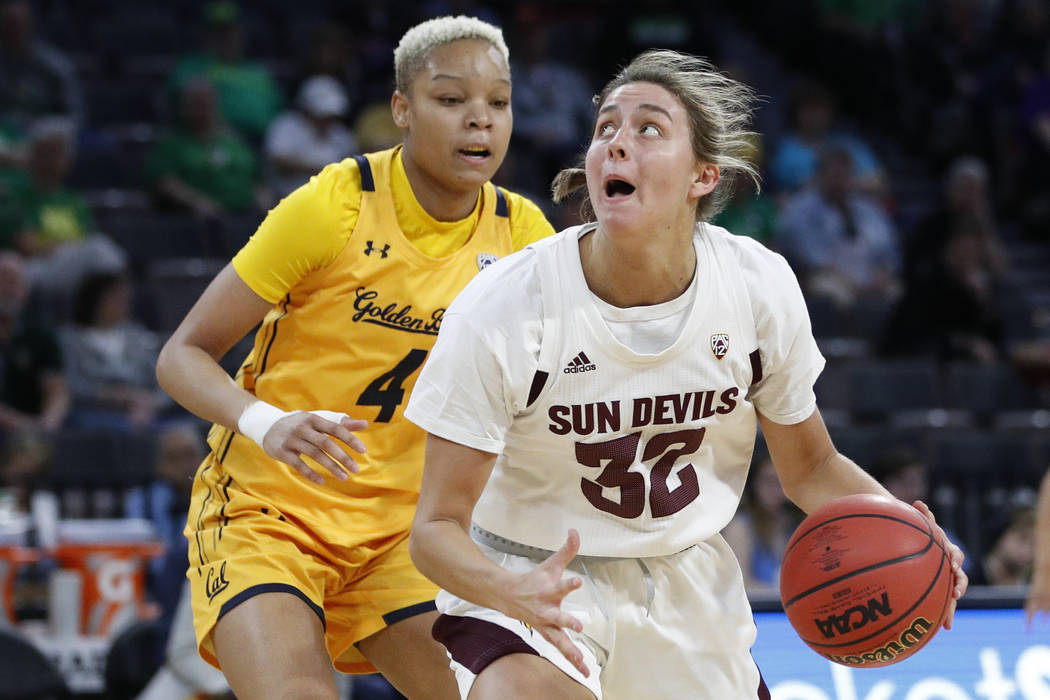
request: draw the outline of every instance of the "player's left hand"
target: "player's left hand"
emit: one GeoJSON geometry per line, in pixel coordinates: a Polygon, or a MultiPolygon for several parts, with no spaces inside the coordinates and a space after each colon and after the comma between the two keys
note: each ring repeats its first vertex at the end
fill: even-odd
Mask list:
{"type": "Polygon", "coordinates": [[[954,582],[951,603],[943,625],[944,629],[951,629],[958,599],[964,594],[968,586],[968,575],[963,571],[962,564],[965,557],[960,547],[949,540],[943,530],[937,523],[934,514],[923,501],[915,500],[912,504],[920,513],[928,519],[944,544],[949,555],[954,582]]]}

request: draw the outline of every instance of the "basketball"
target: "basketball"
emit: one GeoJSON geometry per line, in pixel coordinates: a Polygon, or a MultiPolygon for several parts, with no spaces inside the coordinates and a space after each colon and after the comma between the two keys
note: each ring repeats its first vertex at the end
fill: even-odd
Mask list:
{"type": "Polygon", "coordinates": [[[932,524],[913,507],[888,497],[864,494],[844,497],[831,501],[809,515],[794,532],[785,550],[780,577],[781,600],[789,621],[804,642],[821,655],[834,662],[853,667],[876,667],[894,664],[914,654],[934,637],[944,620],[953,596],[950,558],[944,543],[932,524]]]}

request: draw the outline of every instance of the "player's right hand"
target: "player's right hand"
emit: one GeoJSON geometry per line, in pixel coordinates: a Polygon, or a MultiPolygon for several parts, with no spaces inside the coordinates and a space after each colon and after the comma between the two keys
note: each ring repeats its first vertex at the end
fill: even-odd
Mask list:
{"type": "Polygon", "coordinates": [[[566,633],[565,627],[581,633],[583,623],[561,609],[561,603],[568,594],[582,585],[582,579],[574,576],[564,577],[565,569],[579,551],[580,539],[577,530],[570,529],[565,544],[536,568],[520,577],[517,584],[509,591],[513,616],[530,626],[556,647],[585,677],[589,676],[589,671],[583,660],[583,654],[566,633]]]}
{"type": "Polygon", "coordinates": [[[323,484],[323,476],[310,467],[301,457],[307,456],[325,468],[338,479],[346,480],[349,473],[357,473],[359,469],[357,463],[339,443],[331,438],[335,438],[355,452],[364,453],[366,449],[364,444],[352,431],[362,430],[368,425],[367,421],[348,417],[344,414],[330,411],[297,411],[277,420],[266,433],[262,443],[263,450],[270,456],[292,467],[314,483],[323,484]]]}

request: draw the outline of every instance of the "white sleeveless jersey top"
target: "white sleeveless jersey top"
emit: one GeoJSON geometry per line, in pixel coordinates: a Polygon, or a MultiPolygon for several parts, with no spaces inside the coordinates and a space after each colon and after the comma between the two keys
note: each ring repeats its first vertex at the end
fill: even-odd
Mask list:
{"type": "Polygon", "coordinates": [[[677,552],[718,533],[730,520],[740,500],[756,436],[756,407],[773,421],[788,424],[806,419],[816,407],[812,386],[823,365],[796,280],[784,260],[755,242],[700,223],[694,240],[697,256],[695,299],[678,339],[658,354],[639,354],[619,342],[606,325],[582,274],[578,240],[594,226],[571,228],[492,265],[472,281],[445,313],[436,345],[416,385],[405,415],[430,433],[498,456],[473,515],[475,523],[494,534],[529,545],[554,550],[564,543],[569,527],[580,531],[582,555],[624,557],[660,556],[677,552]]]}

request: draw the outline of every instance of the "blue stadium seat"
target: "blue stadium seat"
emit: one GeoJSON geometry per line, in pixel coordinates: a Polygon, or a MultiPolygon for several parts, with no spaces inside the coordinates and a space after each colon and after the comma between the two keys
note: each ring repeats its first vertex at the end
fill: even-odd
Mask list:
{"type": "Polygon", "coordinates": [[[1023,436],[982,431],[945,430],[931,433],[928,452],[931,492],[943,487],[951,489],[956,495],[954,512],[950,519],[969,552],[983,552],[988,545],[987,524],[998,515],[1015,491],[1026,486],[1028,479],[1028,446],[1023,436]]]}
{"type": "Polygon", "coordinates": [[[154,262],[147,267],[144,283],[149,291],[156,314],[158,330],[168,335],[174,330],[214,277],[226,264],[226,259],[206,258],[173,258],[154,262]]]}
{"type": "Polygon", "coordinates": [[[894,361],[890,362],[868,362],[851,365],[847,373],[849,386],[848,391],[850,406],[855,418],[862,421],[873,420],[889,420],[893,414],[903,411],[920,411],[944,408],[946,403],[941,393],[937,366],[931,361],[894,361]]]}
{"type": "Polygon", "coordinates": [[[947,372],[947,394],[951,406],[967,411],[984,422],[989,422],[999,413],[1006,411],[1033,410],[1039,407],[1035,389],[1024,382],[1008,364],[988,365],[956,363],[949,366],[947,372]]]}
{"type": "Polygon", "coordinates": [[[829,432],[836,448],[841,453],[863,467],[868,467],[886,451],[888,447],[898,444],[900,437],[897,431],[885,426],[844,426],[829,428],[829,432]]]}
{"type": "Polygon", "coordinates": [[[110,213],[100,225],[103,231],[127,252],[134,268],[143,269],[153,261],[171,258],[199,257],[205,255],[207,250],[206,237],[208,226],[205,222],[183,213],[159,213],[148,211],[130,211],[118,210],[110,213]]]}

